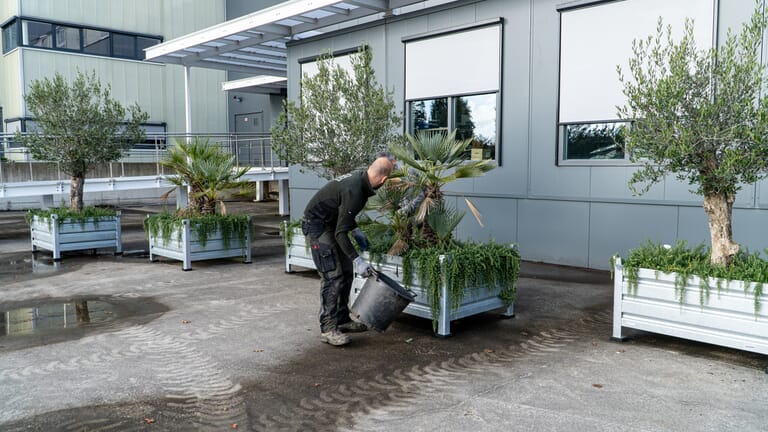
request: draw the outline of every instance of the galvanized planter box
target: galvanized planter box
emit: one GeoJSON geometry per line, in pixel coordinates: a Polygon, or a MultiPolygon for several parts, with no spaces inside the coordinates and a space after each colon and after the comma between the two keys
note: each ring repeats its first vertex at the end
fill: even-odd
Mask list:
{"type": "Polygon", "coordinates": [[[701,302],[702,296],[701,278],[695,277],[689,279],[684,289],[682,303],[675,287],[676,274],[659,272],[652,269],[639,269],[637,290],[631,289],[619,258],[615,260],[613,338],[623,340],[622,327],[630,328],[764,354],[768,354],[768,294],[764,293],[759,298],[761,307],[756,313],[755,308],[754,286],[746,287],[744,281],[723,281],[719,293],[716,281],[710,280],[710,295],[701,302]]]}
{"type": "Polygon", "coordinates": [[[167,241],[149,233],[149,254],[150,261],[157,261],[157,256],[161,256],[182,261],[182,269],[186,271],[192,269],[191,262],[196,261],[224,258],[243,257],[243,263],[251,263],[251,242],[252,236],[250,227],[252,218],[249,215],[246,238],[244,244],[240,239],[232,238],[226,246],[220,229],[209,234],[204,245],[193,230],[189,219],[182,220],[182,225],[173,230],[167,241]]]}
{"type": "MultiPolygon", "coordinates": [[[[450,307],[450,295],[445,278],[441,288],[440,305],[438,316],[433,318],[427,293],[415,277],[413,284],[408,288],[416,294],[415,300],[408,305],[403,312],[411,315],[432,320],[436,317],[437,325],[436,335],[444,337],[450,335],[450,325],[451,321],[497,309],[505,308],[501,316],[508,317],[514,317],[514,303],[506,305],[499,296],[501,286],[491,287],[467,288],[461,304],[457,309],[452,311],[450,307]]],[[[378,271],[382,271],[402,284],[403,276],[402,258],[398,257],[384,257],[381,262],[373,262],[372,264],[378,271]]],[[[350,298],[350,304],[353,303],[363,286],[366,279],[356,276],[353,282],[350,298]]],[[[364,258],[369,259],[368,253],[363,253],[364,258]]]]}
{"type": "Polygon", "coordinates": [[[294,265],[310,269],[316,268],[312,258],[310,250],[305,237],[300,228],[295,228],[290,231],[290,236],[288,233],[288,222],[283,222],[283,232],[286,236],[285,243],[285,254],[286,258],[285,267],[285,272],[289,273],[293,271],[292,266],[294,265]]]}
{"type": "Polygon", "coordinates": [[[51,214],[50,219],[34,215],[30,223],[31,243],[33,252],[42,249],[52,251],[54,260],[60,260],[62,252],[69,251],[108,248],[115,248],[115,254],[122,254],[121,235],[121,214],[118,210],[115,216],[89,218],[83,222],[69,218],[60,220],[57,214],[51,214]]]}

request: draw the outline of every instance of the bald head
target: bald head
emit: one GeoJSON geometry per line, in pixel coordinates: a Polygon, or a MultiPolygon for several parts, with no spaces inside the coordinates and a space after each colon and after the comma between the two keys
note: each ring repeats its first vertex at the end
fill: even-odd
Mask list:
{"type": "Polygon", "coordinates": [[[394,168],[394,163],[386,156],[381,156],[374,160],[372,164],[368,167],[367,174],[371,186],[375,189],[381,186],[391,174],[394,168]]]}

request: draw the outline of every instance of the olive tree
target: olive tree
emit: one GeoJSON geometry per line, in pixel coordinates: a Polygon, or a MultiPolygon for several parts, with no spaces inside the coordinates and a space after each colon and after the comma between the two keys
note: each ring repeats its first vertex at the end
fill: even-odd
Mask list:
{"type": "Polygon", "coordinates": [[[348,172],[367,164],[376,152],[385,150],[396,137],[395,131],[400,124],[401,119],[394,111],[395,105],[391,93],[378,83],[371,65],[372,56],[371,49],[365,47],[350,56],[352,71],[348,72],[334,62],[332,56],[324,55],[317,59],[318,72],[313,77],[306,74],[301,78],[299,102],[286,101],[282,112],[271,131],[275,150],[279,157],[291,163],[296,163],[329,179],[348,172]]]}
{"type": "Polygon", "coordinates": [[[640,163],[640,168],[634,172],[629,182],[632,192],[641,194],[670,174],[692,186],[692,192],[703,196],[703,207],[707,215],[711,241],[711,264],[728,265],[740,249],[732,235],[732,210],[736,194],[744,184],[754,183],[766,176],[768,165],[768,98],[763,91],[768,85],[765,66],[760,63],[760,51],[763,32],[766,27],[766,16],[759,7],[738,34],[728,31],[725,41],[718,46],[707,49],[698,49],[695,44],[692,21],[687,19],[683,36],[676,42],[671,35],[672,30],[659,19],[656,35],[633,41],[633,55],[629,60],[629,76],[625,77],[618,66],[619,76],[627,102],[619,108],[619,117],[630,121],[625,147],[632,162],[640,163]]]}
{"type": "Polygon", "coordinates": [[[132,145],[145,139],[145,133],[139,125],[148,119],[148,115],[135,104],[126,109],[117,101],[111,97],[111,87],[100,83],[92,71],[89,75],[80,71],[70,85],[57,71],[53,77],[33,81],[24,99],[37,127],[27,135],[17,134],[15,138],[28,148],[36,160],[57,162],[61,170],[71,176],[70,197],[70,209],[80,212],[83,207],[83,192],[86,174],[99,163],[110,162],[120,159],[132,145]],[[130,117],[126,121],[126,111],[130,117]]]}

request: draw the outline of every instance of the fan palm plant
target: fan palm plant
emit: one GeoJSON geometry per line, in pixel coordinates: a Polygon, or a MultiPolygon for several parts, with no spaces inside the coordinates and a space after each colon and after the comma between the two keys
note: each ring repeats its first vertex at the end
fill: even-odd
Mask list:
{"type": "MultiPolygon", "coordinates": [[[[495,163],[490,160],[467,161],[464,155],[473,142],[471,138],[467,140],[456,140],[456,130],[450,133],[438,132],[420,132],[414,136],[406,133],[407,143],[390,145],[390,151],[403,165],[395,180],[389,182],[382,193],[398,197],[399,202],[389,202],[389,209],[408,209],[405,211],[395,212],[396,222],[405,217],[410,225],[408,229],[398,230],[397,240],[390,251],[392,255],[400,254],[410,246],[417,245],[426,247],[444,245],[451,240],[452,232],[463,217],[463,213],[451,208],[445,203],[443,187],[457,179],[478,177],[495,168],[495,163]],[[389,189],[399,190],[400,194],[392,194],[389,189]]],[[[471,201],[465,198],[468,207],[478,221],[482,224],[479,213],[471,201]]]]}
{"type": "Polygon", "coordinates": [[[208,139],[195,138],[189,142],[177,140],[175,146],[169,149],[167,158],[161,161],[162,165],[175,171],[176,175],[167,179],[178,187],[189,187],[189,201],[186,212],[195,215],[211,215],[216,214],[216,202],[221,199],[221,194],[226,191],[252,188],[252,183],[241,180],[251,167],[237,167],[234,156],[224,153],[216,146],[210,144],[208,139]]]}

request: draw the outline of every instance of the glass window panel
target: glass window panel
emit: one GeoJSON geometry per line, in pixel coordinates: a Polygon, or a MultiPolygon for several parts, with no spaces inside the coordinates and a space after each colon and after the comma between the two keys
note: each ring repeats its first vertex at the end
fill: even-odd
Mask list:
{"type": "Polygon", "coordinates": [[[18,21],[14,21],[2,28],[2,35],[3,53],[7,53],[18,46],[18,21]]]}
{"type": "Polygon", "coordinates": [[[136,37],[117,33],[113,33],[112,36],[113,51],[113,55],[117,57],[136,58],[135,43],[136,37]]]}
{"type": "Polygon", "coordinates": [[[623,122],[614,122],[612,123],[585,123],[565,125],[565,140],[564,147],[565,159],[573,160],[600,159],[624,159],[625,155],[623,149],[625,138],[624,131],[628,124],[623,122]]]}
{"type": "Polygon", "coordinates": [[[81,50],[80,41],[80,29],[78,28],[58,25],[55,26],[56,42],[56,47],[58,48],[72,50],[81,50]]]}
{"type": "Polygon", "coordinates": [[[29,46],[51,48],[53,47],[52,38],[52,25],[48,23],[24,20],[23,23],[23,44],[29,46]]]}
{"type": "Polygon", "coordinates": [[[456,131],[456,136],[458,140],[473,139],[467,151],[467,159],[477,160],[494,159],[497,140],[497,93],[490,94],[467,96],[453,98],[454,102],[454,123],[456,131]]]}
{"type": "Polygon", "coordinates": [[[674,38],[678,40],[683,31],[686,17],[694,19],[694,34],[698,50],[712,47],[714,0],[627,0],[604,3],[565,11],[561,15],[560,52],[559,121],[563,123],[592,122],[617,119],[616,106],[624,105],[626,101],[616,70],[618,64],[627,75],[629,59],[632,55],[632,40],[655,35],[658,17],[662,15],[665,25],[672,25],[674,38]]]}
{"type": "Polygon", "coordinates": [[[83,47],[83,51],[90,54],[94,54],[108,56],[110,55],[110,47],[109,45],[110,33],[106,31],[90,29],[83,29],[83,38],[84,42],[83,47]]]}
{"type": "Polygon", "coordinates": [[[143,50],[149,47],[159,44],[161,41],[155,38],[150,38],[138,36],[137,39],[137,49],[136,58],[141,59],[145,59],[145,53],[143,50]]]}
{"type": "Polygon", "coordinates": [[[433,99],[416,101],[410,102],[410,133],[414,134],[420,131],[448,131],[448,98],[433,99]]]}

